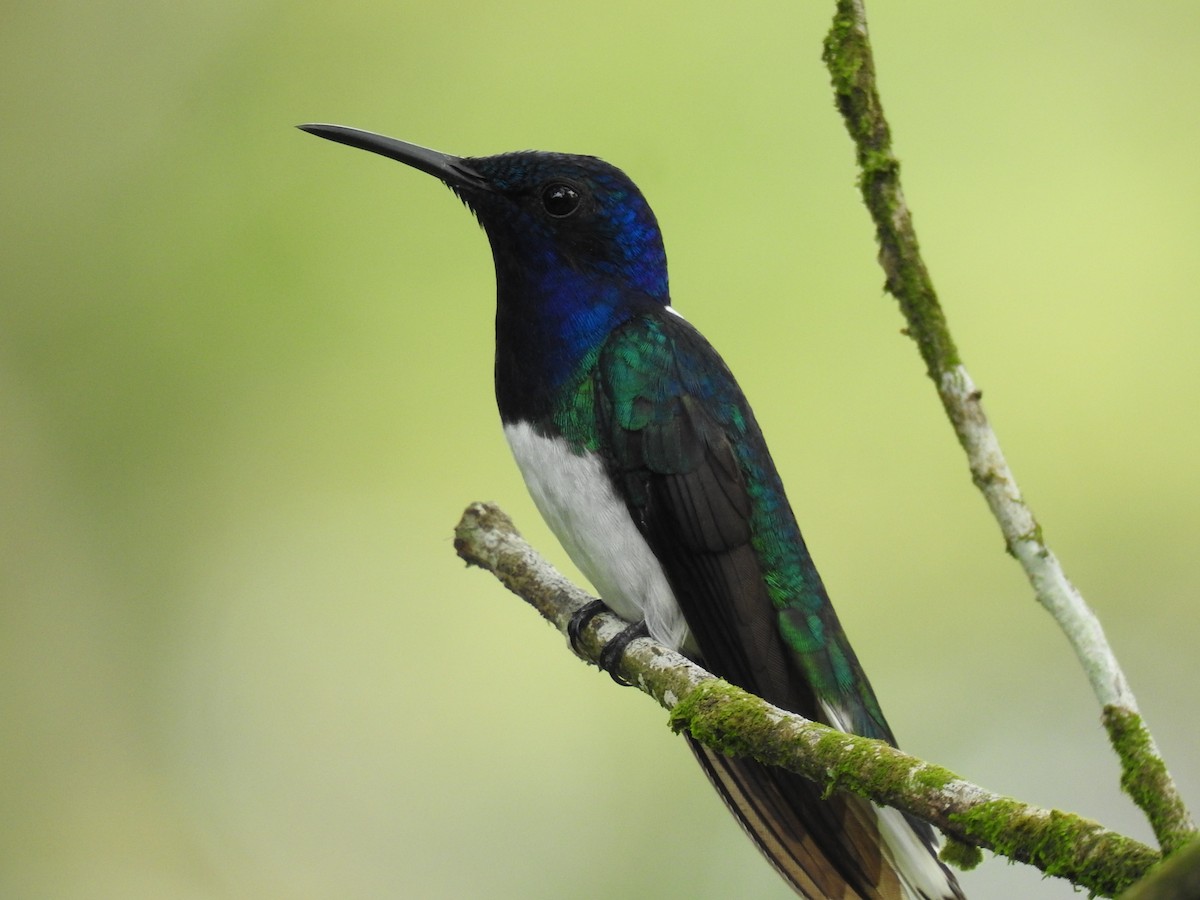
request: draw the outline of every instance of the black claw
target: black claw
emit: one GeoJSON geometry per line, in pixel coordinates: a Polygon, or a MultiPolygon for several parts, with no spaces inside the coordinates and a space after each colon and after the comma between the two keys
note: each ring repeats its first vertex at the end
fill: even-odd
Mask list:
{"type": "Polygon", "coordinates": [[[620,677],[617,671],[620,661],[629,644],[635,639],[648,636],[648,629],[644,620],[627,627],[603,648],[598,661],[599,667],[610,674],[613,680],[623,686],[629,686],[630,682],[626,681],[620,677]]]}
{"type": "Polygon", "coordinates": [[[602,600],[593,600],[578,610],[569,620],[567,628],[567,634],[570,645],[577,654],[582,652],[581,646],[582,632],[595,616],[608,610],[602,600]]]}

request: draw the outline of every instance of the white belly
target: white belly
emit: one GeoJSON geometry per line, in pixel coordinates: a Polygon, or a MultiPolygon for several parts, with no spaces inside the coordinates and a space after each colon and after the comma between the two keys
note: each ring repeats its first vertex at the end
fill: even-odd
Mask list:
{"type": "Polygon", "coordinates": [[[653,638],[675,649],[682,648],[688,636],[687,627],[661,566],[635,525],[623,501],[615,495],[600,458],[593,453],[575,454],[564,439],[539,436],[527,422],[505,426],[505,434],[536,506],[576,566],[589,579],[603,601],[622,618],[632,623],[644,619],[653,638]]]}

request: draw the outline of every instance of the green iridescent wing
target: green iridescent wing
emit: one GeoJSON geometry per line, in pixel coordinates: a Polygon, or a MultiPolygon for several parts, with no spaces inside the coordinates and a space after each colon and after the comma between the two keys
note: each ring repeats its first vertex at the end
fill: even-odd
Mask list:
{"type": "Polygon", "coordinates": [[[598,380],[600,435],[615,462],[613,476],[621,480],[633,518],[664,566],[704,661],[711,670],[778,705],[846,729],[891,741],[892,737],[809,556],[764,441],[743,394],[716,352],[695,329],[669,312],[639,316],[615,332],[599,355],[598,380]],[[844,721],[830,721],[824,707],[834,708],[844,721]]]}

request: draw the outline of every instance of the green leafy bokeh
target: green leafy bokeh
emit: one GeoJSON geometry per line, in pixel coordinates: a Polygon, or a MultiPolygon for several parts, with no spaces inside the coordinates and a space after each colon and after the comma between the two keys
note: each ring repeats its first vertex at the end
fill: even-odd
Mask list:
{"type": "MultiPolygon", "coordinates": [[[[645,190],[665,230],[675,305],[720,347],[755,406],[818,564],[902,745],[999,791],[1079,812],[1146,839],[1148,831],[1125,798],[1083,677],[1002,547],[875,266],[870,227],[854,187],[853,157],[818,57],[832,7],[778,3],[742,8],[620,2],[563,8],[552,4],[17,4],[0,37],[0,591],[0,896],[25,898],[786,897],[652,705],[577,664],[529,611],[453,555],[450,530],[468,501],[497,499],[535,543],[571,572],[526,497],[499,430],[490,391],[492,278],[486,240],[450,194],[423,174],[298,133],[299,121],[339,121],[466,155],[532,147],[599,154],[626,169],[645,190]]],[[[960,348],[1049,541],[1103,619],[1184,793],[1196,797],[1197,507],[1198,268],[1196,221],[1200,10],[1195,4],[878,3],[870,8],[881,82],[922,244],[960,348]]],[[[991,861],[962,879],[972,897],[1066,897],[1070,887],[991,861]]]]}

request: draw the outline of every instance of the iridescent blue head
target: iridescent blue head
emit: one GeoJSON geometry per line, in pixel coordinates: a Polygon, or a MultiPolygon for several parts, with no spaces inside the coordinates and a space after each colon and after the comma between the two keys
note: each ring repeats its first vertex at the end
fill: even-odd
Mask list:
{"type": "Polygon", "coordinates": [[[635,185],[622,171],[594,157],[540,152],[517,152],[463,161],[487,180],[491,190],[474,193],[469,185],[455,190],[476,213],[491,241],[497,259],[520,260],[529,265],[542,255],[555,269],[565,264],[570,270],[598,282],[616,279],[627,288],[634,288],[665,304],[668,296],[666,262],[662,239],[654,214],[635,185]]]}
{"type": "Polygon", "coordinates": [[[594,157],[527,151],[475,158],[460,158],[368,132],[336,125],[301,125],[309,133],[394,159],[441,179],[472,209],[491,241],[497,276],[496,347],[496,390],[502,416],[507,420],[551,416],[595,362],[601,346],[614,329],[641,312],[669,304],[665,253],[656,219],[637,187],[622,171],[594,157]]]}
{"type": "Polygon", "coordinates": [[[456,157],[369,132],[335,125],[302,125],[303,131],[395,159],[441,179],[473,210],[491,241],[503,292],[515,280],[527,291],[553,271],[562,279],[564,269],[579,276],[580,289],[589,282],[596,289],[604,282],[615,279],[626,289],[635,289],[663,305],[668,302],[666,263],[661,234],[654,215],[635,184],[620,170],[596,157],[528,151],[473,158],[456,157]]]}

